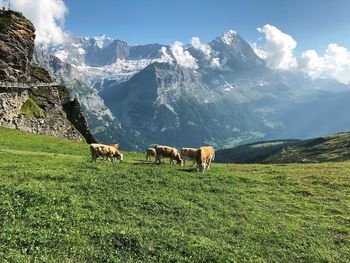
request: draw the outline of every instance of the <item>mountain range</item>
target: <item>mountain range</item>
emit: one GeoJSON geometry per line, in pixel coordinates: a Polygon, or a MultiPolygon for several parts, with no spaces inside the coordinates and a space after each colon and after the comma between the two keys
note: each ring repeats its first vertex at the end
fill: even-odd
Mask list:
{"type": "Polygon", "coordinates": [[[97,37],[74,37],[64,44],[47,46],[36,46],[34,62],[48,70],[56,79],[64,84],[70,89],[72,97],[78,98],[86,115],[91,129],[96,137],[103,142],[120,142],[125,149],[141,149],[150,144],[165,144],[177,146],[199,146],[203,144],[211,144],[218,148],[230,147],[256,141],[289,138],[308,138],[350,129],[350,118],[347,113],[350,107],[347,102],[350,97],[350,87],[334,80],[324,79],[312,79],[298,72],[284,72],[270,69],[263,60],[258,57],[248,43],[234,30],[230,30],[208,43],[200,43],[198,38],[190,45],[183,45],[177,42],[172,46],[153,44],[132,46],[124,41],[112,39],[104,35],[97,37]]]}

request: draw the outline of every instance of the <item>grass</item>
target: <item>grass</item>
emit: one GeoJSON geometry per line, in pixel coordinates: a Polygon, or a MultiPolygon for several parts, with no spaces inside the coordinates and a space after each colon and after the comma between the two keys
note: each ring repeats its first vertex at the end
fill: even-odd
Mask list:
{"type": "Polygon", "coordinates": [[[11,18],[3,17],[1,17],[0,20],[0,30],[6,30],[9,26],[11,23],[11,18]]]}
{"type": "Polygon", "coordinates": [[[344,132],[336,134],[303,141],[302,143],[293,146],[285,149],[280,153],[269,156],[266,160],[268,162],[277,163],[306,162],[313,163],[322,162],[326,162],[345,161],[350,160],[350,132],[344,132]]]}
{"type": "Polygon", "coordinates": [[[31,119],[35,116],[43,116],[45,113],[37,104],[32,98],[28,98],[23,104],[20,111],[27,119],[31,119]]]}
{"type": "Polygon", "coordinates": [[[0,128],[0,257],[3,261],[16,262],[232,262],[348,262],[350,257],[350,162],[313,164],[265,165],[238,165],[214,164],[209,172],[203,174],[194,172],[190,166],[183,168],[166,164],[158,165],[143,163],[144,155],[127,151],[124,155],[126,161],[122,163],[91,162],[87,145],[55,138],[0,128]]]}

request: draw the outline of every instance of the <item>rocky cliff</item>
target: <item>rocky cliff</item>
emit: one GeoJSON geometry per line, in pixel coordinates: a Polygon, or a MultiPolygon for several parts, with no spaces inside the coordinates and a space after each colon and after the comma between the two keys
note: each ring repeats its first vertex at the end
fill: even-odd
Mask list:
{"type": "Polygon", "coordinates": [[[11,81],[26,82],[30,81],[31,61],[34,48],[35,30],[33,24],[18,12],[1,10],[0,13],[0,80],[11,81]]]}
{"type": "Polygon", "coordinates": [[[87,122],[84,116],[81,112],[79,102],[75,101],[70,101],[68,90],[63,86],[50,86],[52,79],[47,71],[31,64],[33,55],[35,35],[35,30],[31,22],[18,12],[2,10],[0,12],[0,83],[9,82],[13,85],[0,85],[0,125],[7,127],[43,134],[66,138],[80,141],[85,140],[90,143],[96,141],[88,129],[87,122]],[[36,87],[39,82],[45,84],[40,86],[36,87]],[[21,87],[25,83],[25,88],[21,87]]]}

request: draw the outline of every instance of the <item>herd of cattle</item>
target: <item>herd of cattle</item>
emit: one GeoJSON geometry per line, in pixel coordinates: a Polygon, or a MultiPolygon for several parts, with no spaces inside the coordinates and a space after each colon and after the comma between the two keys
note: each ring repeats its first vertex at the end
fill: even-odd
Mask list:
{"type": "MultiPolygon", "coordinates": [[[[161,158],[170,158],[170,164],[174,164],[174,162],[182,166],[185,164],[186,160],[192,160],[193,164],[197,162],[197,171],[204,171],[210,168],[210,163],[214,160],[215,156],[215,152],[213,147],[209,146],[205,146],[198,148],[181,148],[179,151],[175,148],[167,146],[156,145],[154,148],[146,148],[146,161],[151,161],[151,157],[155,157],[155,164],[161,164],[161,158]]],[[[90,149],[93,163],[94,161],[95,163],[98,157],[106,157],[106,161],[108,160],[112,161],[116,159],[122,161],[123,159],[123,155],[120,149],[119,144],[98,144],[94,143],[90,145],[90,149]]]]}

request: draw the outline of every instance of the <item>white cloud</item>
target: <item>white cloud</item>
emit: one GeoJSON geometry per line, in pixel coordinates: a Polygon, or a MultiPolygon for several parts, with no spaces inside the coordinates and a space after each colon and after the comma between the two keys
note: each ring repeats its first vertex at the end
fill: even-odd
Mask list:
{"type": "Polygon", "coordinates": [[[343,47],[333,43],[334,44],[329,44],[323,56],[319,56],[315,50],[308,50],[302,53],[302,54],[298,59],[298,65],[300,70],[308,75],[312,78],[328,78],[335,79],[341,82],[346,83],[350,83],[350,51],[343,47]]]}
{"type": "Polygon", "coordinates": [[[201,51],[204,55],[206,59],[210,61],[210,62],[209,66],[213,68],[219,68],[221,67],[220,63],[220,59],[216,57],[212,57],[212,53],[213,53],[211,48],[210,45],[209,45],[205,43],[201,43],[199,37],[192,37],[191,42],[192,46],[196,49],[201,51]]]}
{"type": "MultiPolygon", "coordinates": [[[[293,50],[297,47],[297,42],[289,35],[281,31],[277,28],[271,25],[267,24],[261,28],[257,28],[258,32],[263,33],[265,37],[265,44],[263,48],[258,48],[255,43],[255,49],[258,55],[265,59],[269,67],[276,69],[285,70],[289,70],[297,67],[297,63],[296,59],[293,55],[293,50]]],[[[254,49],[254,43],[253,46],[254,49]]]]}
{"type": "MultiPolygon", "coordinates": [[[[11,5],[12,9],[16,10],[23,13],[26,17],[32,21],[36,29],[36,42],[39,43],[46,44],[53,43],[57,44],[61,43],[65,41],[69,35],[63,30],[64,20],[65,15],[67,14],[68,10],[63,0],[11,0],[11,5]]],[[[1,5],[7,6],[8,1],[0,0],[1,5]]]]}
{"type": "Polygon", "coordinates": [[[200,50],[205,56],[205,57],[209,59],[211,56],[211,52],[212,52],[211,48],[208,44],[204,43],[201,43],[199,38],[197,37],[192,37],[191,42],[192,46],[196,49],[200,50]]]}
{"type": "Polygon", "coordinates": [[[163,46],[160,51],[161,51],[162,55],[160,59],[161,62],[168,63],[172,64],[174,59],[173,58],[172,56],[168,54],[167,49],[167,48],[163,46]]]}
{"type": "Polygon", "coordinates": [[[183,45],[181,42],[177,41],[170,47],[173,56],[178,64],[184,67],[192,68],[193,69],[197,69],[198,67],[196,60],[187,50],[184,50],[183,45]]]}
{"type": "Polygon", "coordinates": [[[221,68],[220,59],[221,58],[216,58],[218,57],[214,58],[213,58],[210,63],[210,67],[213,68],[221,68]]]}
{"type": "Polygon", "coordinates": [[[293,51],[298,43],[288,34],[284,33],[274,26],[266,24],[263,28],[258,28],[258,31],[264,34],[265,44],[260,48],[255,42],[251,45],[256,54],[261,58],[265,60],[268,66],[274,69],[285,70],[297,70],[302,72],[312,78],[330,78],[345,83],[350,83],[350,50],[335,43],[329,44],[323,55],[319,55],[315,50],[306,50],[297,58],[293,56],[293,51]]]}
{"type": "Polygon", "coordinates": [[[311,77],[319,77],[319,73],[323,71],[325,67],[325,62],[323,57],[319,57],[319,56],[315,50],[308,50],[304,52],[303,52],[299,58],[298,59],[298,65],[301,70],[305,73],[306,73],[311,77]]]}
{"type": "Polygon", "coordinates": [[[258,57],[260,57],[260,58],[265,60],[267,58],[268,54],[263,48],[258,47],[257,43],[252,43],[251,46],[258,57]]]}

